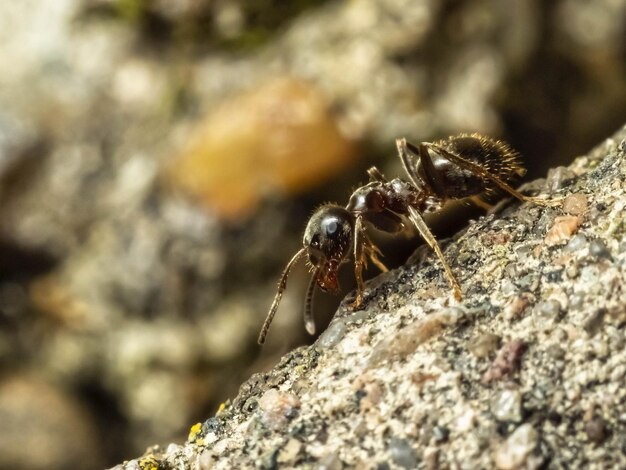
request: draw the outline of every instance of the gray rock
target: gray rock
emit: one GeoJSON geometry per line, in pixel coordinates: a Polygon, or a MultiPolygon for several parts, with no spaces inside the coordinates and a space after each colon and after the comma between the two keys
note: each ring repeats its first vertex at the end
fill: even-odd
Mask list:
{"type": "MultiPolygon", "coordinates": [[[[621,436],[626,432],[626,393],[623,386],[625,355],[622,326],[626,300],[618,287],[626,283],[626,252],[617,252],[610,258],[586,257],[580,277],[551,277],[541,268],[561,260],[571,260],[572,252],[565,244],[544,248],[544,233],[528,233],[525,239],[496,249],[482,244],[477,234],[486,233],[496,216],[477,221],[454,240],[459,252],[471,250],[479,260],[469,269],[456,261],[453,268],[463,287],[473,286],[459,305],[453,303],[436,257],[427,255],[419,267],[409,264],[388,273],[384,289],[372,292],[358,321],[329,332],[332,348],[300,348],[286,355],[276,368],[245,383],[231,405],[214,418],[221,422],[219,438],[204,444],[202,431],[194,440],[171,452],[153,454],[165,466],[181,461],[185,448],[207,451],[217,469],[263,462],[271,467],[287,442],[291,442],[288,457],[338,466],[336,456],[347,465],[376,464],[412,468],[423,458],[428,465],[451,466],[460,461],[468,468],[537,468],[542,465],[581,469],[586,463],[589,443],[595,445],[597,466],[612,469],[626,465],[621,436]],[[506,268],[522,243],[536,246],[517,263],[536,289],[527,299],[537,303],[530,314],[522,308],[516,316],[503,315],[509,300],[500,288],[514,271],[506,268]],[[580,403],[609,403],[610,412],[590,416],[581,422],[580,403]],[[562,315],[557,327],[545,329],[545,319],[562,315]],[[261,409],[245,406],[253,397],[262,397],[261,409]],[[500,337],[502,345],[496,355],[493,349],[500,337]],[[563,308],[568,299],[576,308],[563,308]]],[[[588,239],[613,240],[607,232],[626,215],[618,203],[626,197],[626,186],[618,183],[626,178],[626,154],[605,143],[606,158],[593,160],[582,156],[570,166],[577,176],[563,191],[589,194],[590,205],[605,204],[605,209],[592,221],[585,219],[579,231],[588,239]]],[[[523,203],[510,211],[525,212],[529,222],[544,217],[547,225],[559,215],[558,208],[548,211],[523,203]]],[[[336,326],[351,315],[346,299],[337,312],[336,326]]],[[[501,218],[499,224],[518,223],[519,218],[501,218]]],[[[626,126],[612,140],[626,139],[626,126]]]]}

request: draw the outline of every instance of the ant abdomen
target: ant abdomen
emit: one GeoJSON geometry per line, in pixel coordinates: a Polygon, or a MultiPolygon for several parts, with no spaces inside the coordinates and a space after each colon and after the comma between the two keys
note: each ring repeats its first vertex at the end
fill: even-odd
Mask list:
{"type": "MultiPolygon", "coordinates": [[[[492,180],[474,170],[463,168],[449,159],[449,153],[477,165],[484,171],[506,183],[512,183],[524,175],[526,170],[522,167],[519,154],[505,143],[476,134],[462,134],[427,144],[428,149],[434,168],[438,174],[438,181],[431,185],[438,192],[438,196],[454,199],[490,194],[499,188],[492,180]]],[[[417,170],[422,178],[428,179],[425,169],[421,164],[417,170]]]]}

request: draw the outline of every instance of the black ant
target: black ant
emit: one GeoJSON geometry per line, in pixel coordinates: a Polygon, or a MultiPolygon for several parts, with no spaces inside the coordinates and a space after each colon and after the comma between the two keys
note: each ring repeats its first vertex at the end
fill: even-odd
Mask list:
{"type": "Polygon", "coordinates": [[[315,326],[312,310],[312,301],[315,287],[319,286],[322,291],[339,291],[338,269],[352,251],[354,259],[357,288],[352,308],[357,308],[362,302],[364,287],[362,272],[369,258],[383,273],[388,270],[378,257],[381,253],[366,235],[365,227],[370,226],[388,233],[397,234],[405,229],[407,222],[413,225],[439,258],[456,299],[462,299],[461,289],[436,240],[422,217],[423,213],[439,210],[448,199],[475,199],[501,189],[522,201],[527,201],[550,206],[550,201],[523,195],[508,184],[525,174],[519,155],[505,143],[476,134],[463,134],[435,142],[423,142],[416,146],[404,139],[396,139],[397,150],[408,180],[398,178],[388,181],[375,166],[367,170],[371,182],[356,189],[345,208],[334,204],[326,204],[318,208],[308,222],[303,239],[303,247],[293,256],[282,273],[277,292],[259,336],[258,343],[263,344],[285,289],[290,269],[306,254],[313,273],[306,292],[304,312],[305,328],[309,334],[314,334],[315,326]]]}

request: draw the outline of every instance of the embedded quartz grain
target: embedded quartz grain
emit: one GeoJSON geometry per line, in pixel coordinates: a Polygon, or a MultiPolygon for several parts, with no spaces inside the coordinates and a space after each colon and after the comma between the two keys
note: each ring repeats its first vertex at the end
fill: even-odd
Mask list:
{"type": "Polygon", "coordinates": [[[497,393],[492,402],[491,410],[497,420],[504,421],[509,421],[520,422],[522,418],[522,398],[520,392],[517,390],[502,390],[501,392],[497,393]]]}
{"type": "Polygon", "coordinates": [[[389,451],[393,462],[400,467],[406,469],[411,469],[416,467],[417,463],[417,457],[415,452],[410,443],[404,439],[392,438],[389,447],[389,451]]]}
{"type": "Polygon", "coordinates": [[[288,353],[272,371],[255,375],[242,386],[237,397],[183,446],[152,455],[165,468],[184,465],[187,448],[217,469],[240,467],[289,468],[446,468],[460,465],[469,468],[584,468],[591,457],[600,469],[626,467],[626,456],[622,453],[626,411],[624,328],[626,324],[626,298],[621,287],[626,281],[626,253],[618,248],[624,214],[612,205],[626,196],[626,187],[604,184],[626,178],[626,146],[613,143],[626,141],[626,127],[603,147],[606,156],[590,169],[585,156],[570,166],[576,177],[554,193],[555,198],[585,192],[591,208],[604,203],[604,210],[581,221],[578,235],[546,247],[545,232],[563,214],[554,208],[512,203],[501,212],[476,221],[445,246],[450,260],[465,292],[464,300],[455,302],[435,255],[427,252],[419,265],[409,263],[368,284],[362,311],[352,312],[347,298],[339,309],[328,333],[313,346],[300,348],[288,353]],[[483,234],[493,231],[494,225],[512,235],[504,245],[485,246],[483,234]],[[580,263],[578,276],[561,276],[557,274],[571,263],[580,263]],[[595,240],[600,240],[612,256],[601,256],[601,250],[587,248],[595,240]],[[517,231],[521,220],[535,229],[517,231]],[[516,301],[515,313],[505,314],[516,301]]]}
{"type": "Polygon", "coordinates": [[[521,467],[525,462],[528,456],[533,450],[537,444],[538,440],[538,435],[535,429],[529,424],[524,424],[516,429],[497,450],[494,457],[496,468],[504,470],[512,470],[521,467]]]}
{"type": "Polygon", "coordinates": [[[563,211],[568,214],[573,215],[580,215],[584,214],[587,210],[588,206],[588,200],[585,194],[578,193],[576,194],[572,194],[566,197],[563,202],[563,211]]]}
{"type": "Polygon", "coordinates": [[[548,232],[545,238],[545,243],[549,246],[561,244],[570,239],[572,235],[576,233],[581,223],[581,219],[576,216],[559,216],[554,221],[554,223],[548,232]]]}
{"type": "Polygon", "coordinates": [[[259,406],[262,411],[262,422],[271,429],[277,429],[283,427],[294,414],[299,406],[299,400],[293,395],[281,392],[273,388],[265,392],[259,401],[259,406]]]}
{"type": "Polygon", "coordinates": [[[490,354],[496,350],[499,342],[501,338],[496,335],[489,333],[481,333],[469,342],[468,349],[477,357],[482,359],[487,358],[490,354]]]}

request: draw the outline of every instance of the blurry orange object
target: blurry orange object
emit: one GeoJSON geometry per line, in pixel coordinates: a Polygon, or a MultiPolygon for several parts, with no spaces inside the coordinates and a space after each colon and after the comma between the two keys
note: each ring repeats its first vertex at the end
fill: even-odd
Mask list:
{"type": "Polygon", "coordinates": [[[211,112],[193,132],[189,144],[168,170],[169,181],[176,187],[190,194],[222,218],[233,219],[249,214],[256,206],[264,194],[277,191],[291,194],[303,191],[346,168],[354,158],[354,144],[341,134],[328,109],[322,94],[307,82],[289,78],[281,78],[265,84],[250,92],[233,97],[211,112]]]}

